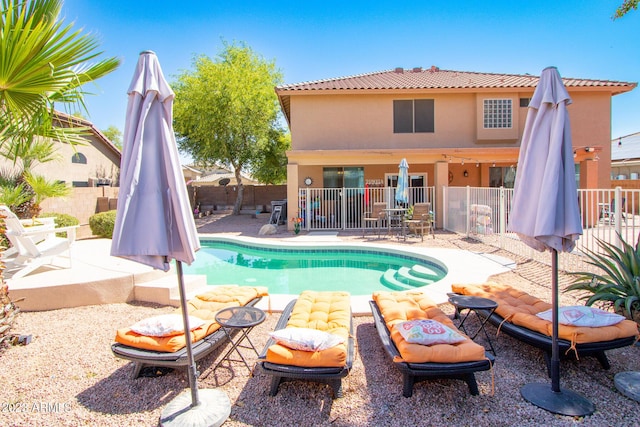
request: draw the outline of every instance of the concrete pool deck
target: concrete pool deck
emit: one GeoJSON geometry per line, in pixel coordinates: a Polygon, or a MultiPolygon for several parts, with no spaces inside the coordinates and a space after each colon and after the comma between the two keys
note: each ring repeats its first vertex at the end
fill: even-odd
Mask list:
{"type": "MultiPolygon", "coordinates": [[[[24,311],[34,311],[110,303],[138,301],[177,306],[178,299],[176,271],[161,272],[137,263],[109,256],[111,241],[108,239],[87,239],[77,241],[72,247],[70,269],[68,257],[57,257],[51,266],[42,267],[31,274],[19,279],[11,279],[11,262],[7,263],[5,275],[12,300],[24,311]]],[[[317,246],[328,246],[347,243],[354,246],[369,245],[391,251],[407,251],[436,258],[448,267],[449,273],[442,281],[422,289],[437,302],[445,302],[452,283],[481,282],[500,274],[516,271],[519,267],[515,256],[493,247],[472,241],[454,233],[436,232],[436,239],[426,238],[423,243],[419,238],[410,238],[405,241],[389,235],[378,240],[377,234],[367,235],[364,239],[359,231],[338,232],[334,231],[295,234],[286,230],[286,225],[279,226],[276,234],[268,236],[258,236],[259,229],[268,221],[268,214],[231,216],[228,212],[220,212],[195,221],[202,236],[230,236],[249,242],[284,244],[288,246],[310,245],[317,246]]],[[[273,295],[261,302],[261,308],[280,311],[295,295],[273,295]]],[[[206,286],[205,276],[188,276],[185,280],[189,298],[206,286]]],[[[352,297],[353,312],[360,314],[370,314],[368,303],[370,295],[352,297]]],[[[548,282],[550,269],[536,266],[543,282],[548,282]]]]}

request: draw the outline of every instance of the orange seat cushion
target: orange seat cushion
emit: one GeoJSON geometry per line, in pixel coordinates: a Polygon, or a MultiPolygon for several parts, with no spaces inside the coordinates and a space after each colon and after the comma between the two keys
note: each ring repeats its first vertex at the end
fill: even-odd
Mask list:
{"type": "MultiPolygon", "coordinates": [[[[473,295],[488,298],[496,302],[498,306],[495,312],[508,321],[548,336],[552,336],[552,322],[540,318],[535,314],[552,308],[552,305],[508,285],[491,282],[481,284],[452,284],[452,290],[457,293],[465,295],[473,295]]],[[[558,337],[574,343],[587,343],[607,341],[638,335],[638,328],[636,322],[628,320],[624,320],[614,325],[597,327],[575,326],[558,324],[558,337]]]]}
{"type": "Polygon", "coordinates": [[[267,349],[266,361],[277,364],[307,367],[342,367],[346,365],[347,357],[347,346],[350,333],[351,321],[350,293],[338,291],[334,292],[304,291],[298,298],[294,306],[286,327],[310,328],[337,335],[344,338],[344,343],[335,346],[321,351],[311,351],[295,350],[280,344],[273,344],[267,349]]]}
{"type": "MultiPolygon", "coordinates": [[[[204,325],[191,331],[192,342],[196,342],[218,330],[220,326],[215,320],[216,313],[224,308],[245,305],[255,298],[267,295],[266,287],[256,287],[232,285],[223,285],[199,295],[187,302],[187,309],[190,315],[206,320],[204,325]]],[[[162,352],[175,352],[186,346],[186,341],[184,333],[168,337],[158,337],[142,335],[132,331],[129,327],[116,330],[115,341],[128,346],[162,352]]],[[[179,308],[174,312],[181,313],[179,308]]]]}
{"type": "Polygon", "coordinates": [[[462,342],[454,344],[446,344],[424,345],[408,343],[394,326],[399,323],[409,320],[430,319],[437,321],[462,334],[455,326],[451,319],[428,297],[420,291],[400,292],[379,291],[373,293],[373,299],[377,305],[391,334],[392,339],[401,355],[401,359],[395,360],[413,363],[423,363],[427,362],[444,363],[452,363],[483,360],[485,356],[485,349],[468,338],[462,342]]]}

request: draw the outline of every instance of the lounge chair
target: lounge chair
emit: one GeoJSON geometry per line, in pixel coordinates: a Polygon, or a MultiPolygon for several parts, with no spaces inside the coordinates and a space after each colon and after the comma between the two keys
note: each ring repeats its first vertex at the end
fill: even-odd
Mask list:
{"type": "MultiPolygon", "coordinates": [[[[54,224],[49,220],[41,222],[37,220],[20,220],[7,206],[1,205],[0,213],[5,216],[6,235],[12,245],[12,249],[4,253],[5,257],[15,255],[13,259],[8,259],[9,263],[16,266],[17,270],[11,277],[15,279],[26,276],[41,266],[51,263],[55,257],[67,252],[71,263],[71,245],[75,242],[77,226],[73,226],[54,228],[54,224]],[[57,237],[56,233],[66,233],[66,237],[57,237]],[[30,223],[35,223],[30,227],[26,227],[30,223]]],[[[8,269],[12,269],[11,264],[8,269]]]]}
{"type": "Polygon", "coordinates": [[[490,370],[495,358],[486,352],[484,348],[467,337],[464,341],[456,344],[436,344],[431,346],[407,343],[394,325],[408,320],[425,319],[435,320],[456,331],[457,330],[450,318],[439,309],[436,304],[422,293],[417,291],[403,292],[392,292],[382,291],[373,293],[373,299],[370,304],[378,334],[386,352],[403,376],[403,397],[412,397],[415,382],[436,378],[449,378],[466,381],[471,395],[478,395],[479,391],[475,377],[475,372],[490,370]]]}
{"type": "Polygon", "coordinates": [[[346,292],[329,292],[305,291],[286,306],[274,331],[280,331],[289,328],[307,328],[319,330],[342,337],[344,342],[328,349],[316,351],[295,350],[284,345],[276,343],[274,339],[270,338],[261,353],[258,365],[265,373],[272,376],[270,391],[271,396],[276,395],[281,382],[286,379],[315,381],[330,384],[334,398],[342,397],[342,378],[348,375],[354,359],[354,347],[353,328],[350,304],[350,295],[346,292]]]}
{"type": "MultiPolygon", "coordinates": [[[[490,316],[488,311],[482,310],[477,310],[478,314],[485,317],[489,316],[488,321],[506,334],[535,347],[543,349],[548,373],[550,373],[550,361],[552,349],[552,327],[551,322],[540,318],[535,314],[551,309],[552,305],[508,285],[490,282],[482,284],[452,284],[452,291],[464,295],[473,295],[491,299],[499,303],[496,311],[490,316]]],[[[635,322],[628,320],[624,320],[614,326],[590,327],[579,327],[559,324],[559,333],[558,346],[561,357],[570,357],[573,353],[577,359],[583,356],[595,356],[605,370],[611,367],[604,351],[628,346],[634,343],[638,334],[638,328],[635,322]]]]}
{"type": "MultiPolygon", "coordinates": [[[[208,355],[222,345],[228,342],[227,336],[214,319],[215,314],[223,308],[237,306],[255,306],[267,293],[266,288],[230,285],[216,286],[210,291],[198,295],[187,303],[189,315],[202,319],[206,322],[192,331],[192,349],[195,361],[199,360],[208,355]]],[[[168,337],[157,337],[138,334],[129,327],[117,330],[115,340],[111,347],[113,354],[118,357],[134,362],[133,379],[139,376],[143,368],[148,366],[159,367],[174,367],[187,366],[189,362],[187,357],[186,344],[184,333],[168,337]]],[[[180,313],[180,309],[176,309],[175,313],[180,313]]]]}

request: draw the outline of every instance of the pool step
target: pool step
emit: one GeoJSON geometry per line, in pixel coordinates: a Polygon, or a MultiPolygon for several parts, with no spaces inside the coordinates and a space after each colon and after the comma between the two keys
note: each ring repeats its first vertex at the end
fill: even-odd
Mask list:
{"type": "Polygon", "coordinates": [[[394,290],[401,291],[414,289],[414,287],[400,281],[396,279],[396,275],[398,271],[394,269],[388,269],[381,277],[381,282],[386,286],[394,290]]]}
{"type": "Polygon", "coordinates": [[[401,267],[396,274],[396,278],[400,281],[409,285],[416,286],[424,286],[432,284],[434,280],[429,278],[419,277],[413,274],[413,270],[408,267],[401,267]]]}
{"type": "Polygon", "coordinates": [[[416,264],[416,265],[412,266],[410,270],[411,270],[411,275],[414,276],[432,280],[433,281],[439,280],[441,277],[441,273],[436,270],[426,266],[416,264]]]}
{"type": "MultiPolygon", "coordinates": [[[[179,306],[179,299],[178,278],[176,274],[168,275],[156,280],[140,283],[136,283],[134,287],[134,300],[149,302],[165,305],[179,306]]],[[[187,295],[194,290],[206,286],[207,282],[206,275],[200,275],[184,274],[184,284],[187,295]]]]}
{"type": "Polygon", "coordinates": [[[429,285],[440,279],[442,277],[433,269],[419,265],[415,265],[412,267],[402,267],[398,270],[392,269],[388,269],[381,277],[381,282],[386,286],[394,290],[399,290],[401,291],[415,289],[415,288],[429,285]]]}

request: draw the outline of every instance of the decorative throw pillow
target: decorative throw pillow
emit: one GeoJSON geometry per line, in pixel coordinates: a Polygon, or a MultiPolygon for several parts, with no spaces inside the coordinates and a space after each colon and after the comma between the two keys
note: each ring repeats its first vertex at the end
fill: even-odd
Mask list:
{"type": "Polygon", "coordinates": [[[466,340],[465,337],[456,331],[437,321],[429,319],[422,319],[418,320],[407,321],[396,324],[395,327],[408,343],[412,343],[425,345],[444,344],[455,344],[466,340]]]}
{"type": "MultiPolygon", "coordinates": [[[[616,324],[625,319],[625,317],[617,314],[605,311],[600,309],[587,306],[567,306],[558,308],[558,323],[564,325],[592,327],[610,326],[616,324]]],[[[538,313],[537,316],[548,321],[552,321],[552,309],[538,313]]]]}
{"type": "MultiPolygon", "coordinates": [[[[139,334],[148,336],[163,337],[178,335],[184,333],[184,326],[182,314],[167,314],[144,319],[131,326],[131,330],[139,334]]],[[[206,323],[201,319],[193,316],[189,316],[189,324],[190,330],[196,329],[206,323]]]]}
{"type": "Polygon", "coordinates": [[[321,351],[335,346],[344,342],[344,338],[337,335],[314,329],[306,328],[285,328],[272,332],[269,334],[277,343],[296,350],[311,351],[321,351]]]}

